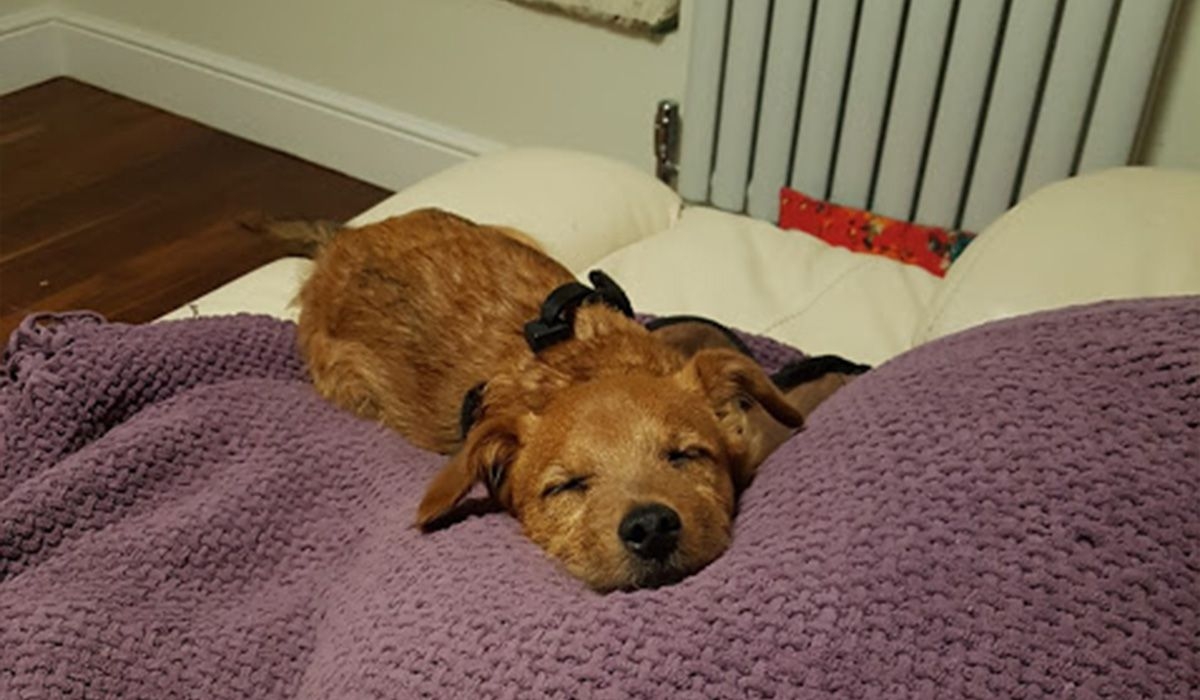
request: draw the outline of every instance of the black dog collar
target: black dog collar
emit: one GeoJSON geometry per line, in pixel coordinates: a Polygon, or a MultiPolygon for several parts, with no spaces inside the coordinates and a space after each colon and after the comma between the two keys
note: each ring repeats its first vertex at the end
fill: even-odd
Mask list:
{"type": "Polygon", "coordinates": [[[600,270],[590,272],[588,278],[594,289],[578,282],[572,282],[562,285],[551,292],[541,307],[539,317],[527,323],[524,328],[524,336],[531,350],[536,354],[549,347],[564,341],[572,337],[574,315],[580,306],[595,303],[603,303],[621,312],[628,317],[633,317],[632,307],[625,293],[611,278],[600,270]]]}
{"type": "MultiPolygon", "coordinates": [[[[588,278],[595,288],[576,282],[572,282],[562,285],[551,292],[543,303],[538,317],[524,325],[524,335],[528,345],[535,354],[546,348],[569,339],[573,334],[573,322],[575,313],[580,306],[593,303],[603,303],[632,318],[634,314],[630,302],[622,289],[607,275],[600,270],[590,272],[588,278]]],[[[479,382],[464,395],[460,410],[460,430],[464,439],[471,428],[478,419],[481,411],[486,382],[479,382]]]]}

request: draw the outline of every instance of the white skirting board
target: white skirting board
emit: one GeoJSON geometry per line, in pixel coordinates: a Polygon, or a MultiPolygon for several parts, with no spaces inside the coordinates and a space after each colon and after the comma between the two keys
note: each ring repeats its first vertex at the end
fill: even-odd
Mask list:
{"type": "Polygon", "coordinates": [[[67,76],[160,108],[232,134],[294,155],[396,191],[447,167],[501,148],[500,144],[258,66],[96,17],[59,11],[49,6],[0,18],[0,95],[58,76],[67,76]]]}

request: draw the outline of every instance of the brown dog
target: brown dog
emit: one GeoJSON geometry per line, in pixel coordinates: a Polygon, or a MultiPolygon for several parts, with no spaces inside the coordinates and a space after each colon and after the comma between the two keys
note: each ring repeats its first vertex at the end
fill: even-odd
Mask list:
{"type": "Polygon", "coordinates": [[[698,570],[727,548],[737,491],[746,485],[779,437],[764,435],[751,420],[756,406],[790,429],[804,420],[751,358],[731,349],[700,349],[689,357],[617,310],[601,304],[581,306],[573,316],[573,337],[533,354],[521,331],[553,289],[574,279],[570,272],[513,231],[479,225],[438,210],[422,210],[362,228],[304,234],[325,241],[300,295],[299,342],[318,391],[338,405],[391,426],[422,447],[456,454],[434,479],[420,505],[416,522],[425,528],[448,515],[482,481],[495,501],[519,519],[528,535],[592,587],[603,590],[661,584],[698,570]],[[462,443],[459,424],[461,397],[479,382],[485,382],[478,419],[462,443]]]}

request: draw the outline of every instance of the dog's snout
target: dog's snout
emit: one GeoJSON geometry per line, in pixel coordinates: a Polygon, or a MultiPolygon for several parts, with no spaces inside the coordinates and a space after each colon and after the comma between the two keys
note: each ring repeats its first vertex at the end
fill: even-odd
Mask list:
{"type": "Polygon", "coordinates": [[[618,533],[626,549],[642,558],[660,560],[665,558],[675,551],[677,545],[682,524],[676,511],[662,504],[637,505],[627,513],[619,525],[618,533]]]}

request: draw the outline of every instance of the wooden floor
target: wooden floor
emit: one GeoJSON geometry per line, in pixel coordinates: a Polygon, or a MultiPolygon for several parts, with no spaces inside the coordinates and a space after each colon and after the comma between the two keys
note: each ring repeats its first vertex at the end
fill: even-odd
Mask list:
{"type": "Polygon", "coordinates": [[[0,97],[0,346],[24,315],[36,310],[93,309],[116,321],[148,321],[280,255],[273,243],[247,231],[239,222],[276,218],[314,218],[345,220],[388,195],[385,190],[69,79],[58,79],[0,97]]]}

